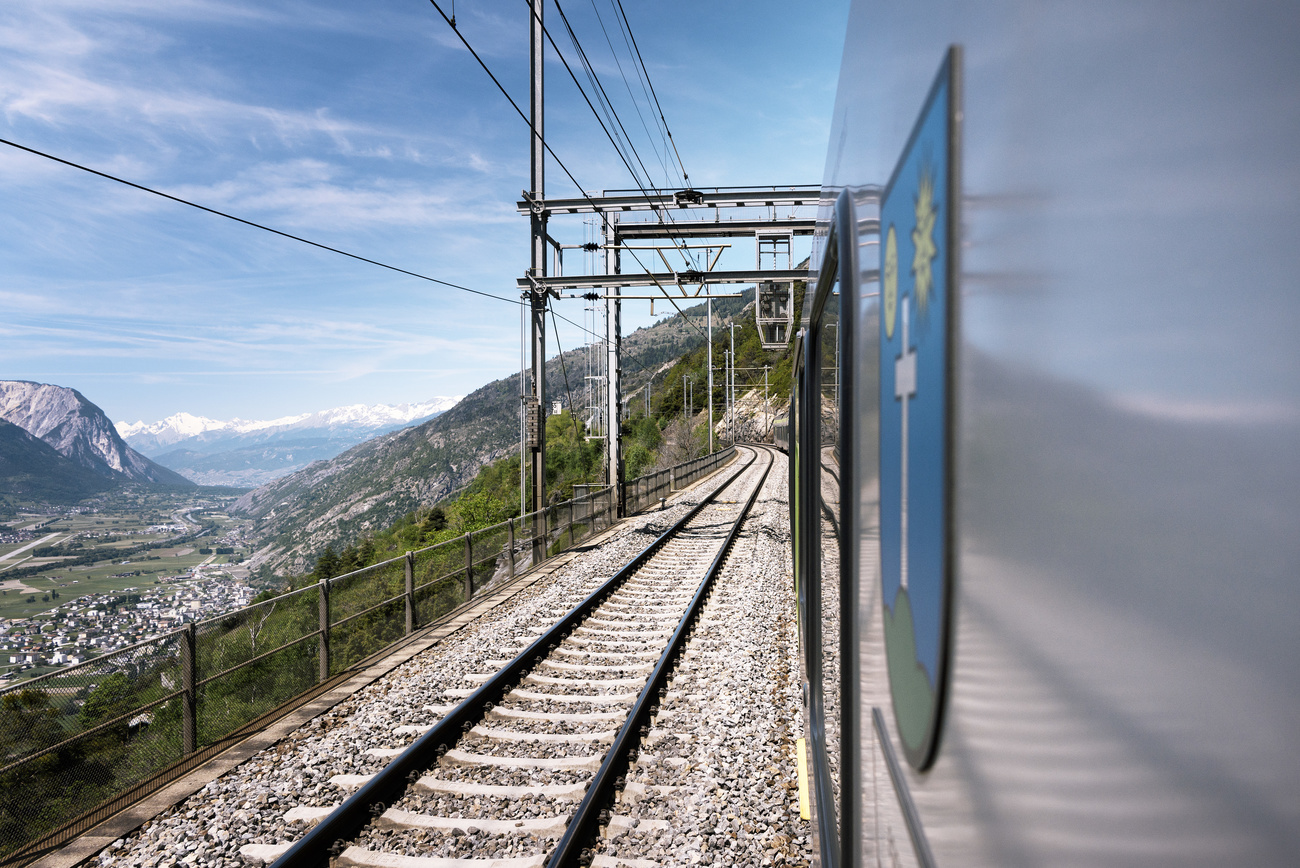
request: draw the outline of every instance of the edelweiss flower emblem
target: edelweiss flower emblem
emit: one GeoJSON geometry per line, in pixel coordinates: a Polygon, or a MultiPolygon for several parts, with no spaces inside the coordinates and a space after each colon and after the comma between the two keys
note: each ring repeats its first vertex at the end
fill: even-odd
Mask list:
{"type": "Polygon", "coordinates": [[[911,235],[915,250],[912,265],[912,272],[915,278],[915,293],[919,310],[922,314],[927,310],[930,293],[933,287],[933,279],[931,265],[938,252],[934,239],[934,231],[937,220],[937,206],[933,199],[934,179],[929,166],[923,166],[919,181],[915,209],[916,225],[911,235]]]}

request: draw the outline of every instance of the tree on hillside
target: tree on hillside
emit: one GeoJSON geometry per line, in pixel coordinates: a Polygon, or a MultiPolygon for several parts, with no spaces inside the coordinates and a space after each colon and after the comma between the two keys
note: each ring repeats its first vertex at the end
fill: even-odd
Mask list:
{"type": "Polygon", "coordinates": [[[316,562],[315,576],[317,580],[331,578],[340,573],[341,560],[331,546],[328,544],[316,562]]]}
{"type": "Polygon", "coordinates": [[[447,527],[448,521],[445,511],[440,506],[435,506],[431,508],[421,524],[421,532],[423,536],[430,537],[447,527]]]}
{"type": "MultiPolygon", "coordinates": [[[[79,721],[83,728],[88,729],[100,722],[123,716],[138,706],[130,681],[123,672],[115,672],[104,679],[89,696],[79,712],[79,721]]],[[[112,731],[115,736],[120,739],[125,737],[128,727],[123,723],[114,727],[112,731]]]]}

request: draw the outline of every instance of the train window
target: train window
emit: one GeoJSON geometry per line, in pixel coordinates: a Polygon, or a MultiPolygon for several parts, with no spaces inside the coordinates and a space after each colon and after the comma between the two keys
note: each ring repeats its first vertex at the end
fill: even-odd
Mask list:
{"type": "Polygon", "coordinates": [[[796,378],[798,496],[797,550],[804,643],[804,663],[808,689],[807,725],[814,786],[815,833],[820,865],[830,868],[840,864],[842,777],[842,661],[840,539],[840,456],[837,449],[841,427],[840,407],[839,262],[837,234],[832,225],[815,289],[806,303],[806,327],[800,335],[799,369],[796,378]]]}
{"type": "MultiPolygon", "coordinates": [[[[839,363],[839,281],[836,280],[825,302],[820,319],[813,327],[815,338],[814,350],[819,358],[820,384],[817,394],[820,440],[817,457],[819,477],[818,508],[821,534],[820,557],[820,608],[818,624],[821,632],[821,691],[827,764],[833,795],[833,806],[841,805],[841,623],[839,536],[841,531],[839,434],[840,428],[839,363]]],[[[839,817],[836,809],[836,829],[838,834],[839,817]]]]}

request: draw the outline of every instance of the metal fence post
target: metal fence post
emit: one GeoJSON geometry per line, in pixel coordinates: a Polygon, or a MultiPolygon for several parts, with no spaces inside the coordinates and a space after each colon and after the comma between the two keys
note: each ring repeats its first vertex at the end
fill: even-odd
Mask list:
{"type": "Polygon", "coordinates": [[[468,601],[473,596],[473,572],[472,549],[471,535],[468,531],[464,536],[465,544],[465,553],[466,569],[464,583],[464,600],[468,601]]]}
{"type": "Polygon", "coordinates": [[[569,501],[569,546],[573,547],[575,538],[574,533],[575,516],[574,507],[574,501],[571,497],[569,501]]]}
{"type": "Polygon", "coordinates": [[[181,632],[181,677],[183,694],[182,701],[182,750],[184,756],[194,753],[197,748],[197,742],[196,643],[196,626],[192,622],[185,625],[181,632]]]}
{"type": "Polygon", "coordinates": [[[328,680],[330,672],[329,625],[329,578],[324,578],[319,581],[319,653],[320,683],[328,680]]]}
{"type": "Polygon", "coordinates": [[[415,621],[414,600],[414,559],[412,551],[407,551],[405,555],[404,571],[405,583],[405,634],[409,636],[414,630],[415,621]]]}
{"type": "Polygon", "coordinates": [[[513,516],[507,521],[508,527],[507,549],[508,557],[508,574],[511,579],[515,578],[515,534],[513,520],[513,516]]]}

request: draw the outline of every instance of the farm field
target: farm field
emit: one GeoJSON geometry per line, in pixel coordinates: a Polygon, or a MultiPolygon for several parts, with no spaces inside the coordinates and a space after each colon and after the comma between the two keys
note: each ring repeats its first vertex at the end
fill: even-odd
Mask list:
{"type": "Polygon", "coordinates": [[[36,528],[37,537],[20,542],[0,544],[0,622],[31,618],[84,595],[148,590],[187,575],[195,566],[226,564],[245,553],[237,544],[243,526],[222,511],[232,496],[176,496],[170,498],[154,497],[148,502],[113,506],[69,516],[22,514],[0,522],[0,532],[36,528]],[[200,548],[234,547],[237,555],[201,553],[200,548]],[[69,562],[92,554],[102,556],[87,565],[69,562]],[[128,552],[149,545],[148,550],[128,552]]]}

